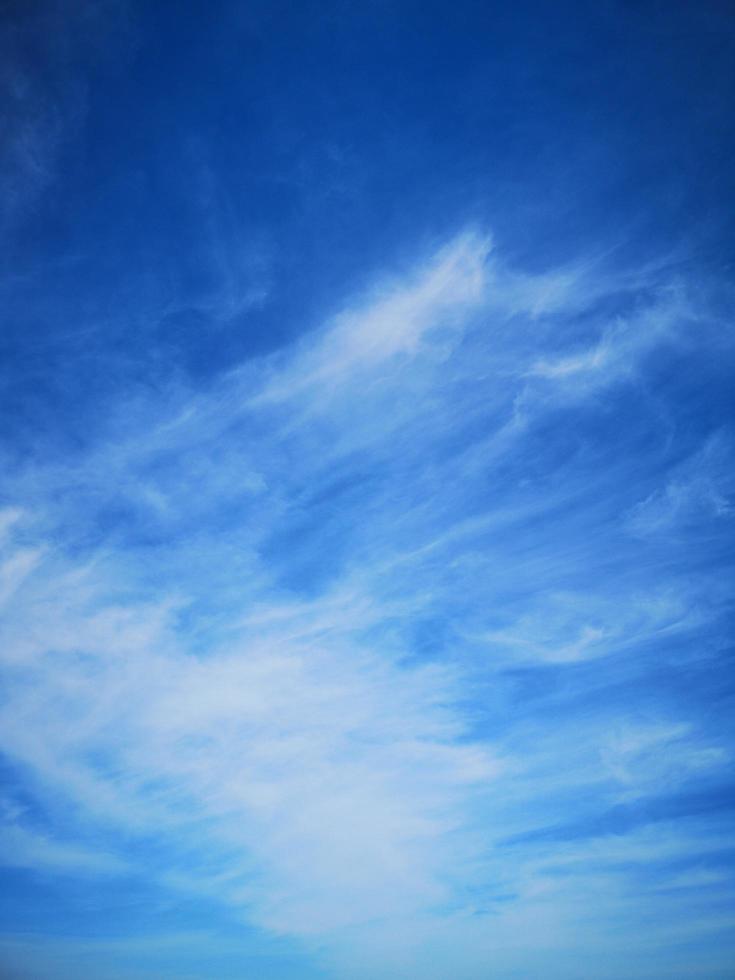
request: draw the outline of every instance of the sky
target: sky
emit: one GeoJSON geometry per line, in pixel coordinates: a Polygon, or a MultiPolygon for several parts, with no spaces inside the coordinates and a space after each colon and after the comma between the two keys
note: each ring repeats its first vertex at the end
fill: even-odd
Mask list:
{"type": "Polygon", "coordinates": [[[732,665],[735,463],[733,319],[735,12],[725,1],[500,0],[155,0],[9,0],[0,7],[0,675],[0,979],[28,980],[723,980],[735,976],[735,676],[732,665]]]}

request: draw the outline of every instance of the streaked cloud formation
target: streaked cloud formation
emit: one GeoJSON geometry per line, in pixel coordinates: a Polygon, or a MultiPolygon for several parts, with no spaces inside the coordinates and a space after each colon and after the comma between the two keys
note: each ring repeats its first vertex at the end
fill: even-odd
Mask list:
{"type": "MultiPolygon", "coordinates": [[[[180,391],[138,407],[139,420],[62,466],[35,464],[20,477],[15,508],[4,511],[3,644],[9,702],[1,727],[7,754],[72,809],[66,836],[54,840],[27,827],[23,807],[10,812],[8,846],[13,862],[104,874],[129,872],[129,859],[80,850],[78,820],[92,821],[112,837],[162,835],[171,854],[156,861],[159,886],[211,890],[261,927],[288,935],[326,939],[341,956],[344,930],[416,930],[447,931],[445,956],[463,943],[481,902],[481,936],[540,928],[539,946],[549,942],[535,896],[570,888],[527,862],[526,847],[506,867],[501,859],[508,838],[550,840],[544,863],[567,860],[559,843],[623,833],[673,818],[694,792],[693,815],[676,836],[696,870],[707,860],[709,831],[700,843],[699,783],[725,777],[731,753],[692,713],[645,694],[642,706],[611,693],[586,719],[575,706],[588,688],[640,683],[649,671],[690,659],[726,609],[706,574],[661,574],[640,559],[640,532],[686,535],[688,522],[669,501],[684,478],[664,474],[629,483],[592,470],[600,445],[577,446],[544,464],[545,486],[540,485],[537,432],[570,413],[601,411],[600,395],[645,376],[645,359],[675,340],[683,319],[665,298],[667,330],[626,351],[629,370],[621,374],[616,357],[578,369],[597,373],[596,384],[558,393],[534,385],[544,336],[562,365],[581,338],[560,338],[569,313],[558,305],[541,320],[531,279],[529,305],[502,299],[512,277],[479,236],[461,235],[401,281],[383,286],[287,351],[227,375],[206,395],[180,391]],[[54,544],[56,519],[71,528],[100,522],[112,499],[127,518],[81,560],[54,544]],[[520,683],[550,686],[529,718],[513,688],[520,683]],[[594,674],[547,674],[591,665],[594,674]]],[[[727,446],[719,433],[683,466],[688,479],[708,486],[727,446]]],[[[589,309],[577,290],[569,302],[588,316],[583,343],[609,330],[594,308],[603,298],[593,290],[589,309]]],[[[635,863],[626,872],[597,872],[622,914],[635,863]]],[[[661,323],[661,289],[649,284],[652,299],[636,321],[661,323]]],[[[728,520],[724,495],[702,518],[728,520]]],[[[548,371],[542,381],[557,384],[567,373],[548,371]]],[[[719,871],[711,883],[716,894],[727,883],[719,871]]],[[[564,904],[552,901],[563,932],[564,904]]],[[[695,664],[718,655],[699,648],[695,664]]],[[[672,561],[665,540],[659,563],[672,561]]]]}
{"type": "MultiPolygon", "coordinates": [[[[202,141],[190,136],[181,167],[190,168],[202,241],[182,243],[175,275],[151,226],[157,276],[142,271],[122,225],[116,239],[137,292],[96,284],[98,326],[63,322],[39,305],[40,332],[32,356],[17,340],[6,387],[11,408],[22,377],[27,405],[3,445],[0,485],[0,652],[4,697],[0,728],[3,768],[0,853],[14,907],[4,909],[0,964],[10,977],[160,977],[511,978],[726,977],[733,964],[732,673],[727,661],[732,605],[733,436],[722,367],[732,367],[731,290],[685,242],[675,250],[665,236],[634,247],[636,229],[578,236],[577,249],[509,231],[508,209],[522,222],[521,202],[457,208],[456,218],[383,229],[384,258],[354,245],[352,273],[330,239],[338,275],[305,287],[311,260],[284,258],[305,230],[248,236],[202,141]]],[[[303,153],[288,179],[306,181],[305,212],[325,201],[309,166],[330,165],[337,209],[345,182],[357,193],[346,134],[343,147],[303,153]]],[[[28,284],[8,278],[4,287],[16,309],[28,284]]],[[[56,288],[39,250],[34,277],[56,288]]],[[[280,210],[271,199],[262,226],[278,228],[280,210]]],[[[62,266],[79,263],[67,244],[62,266]]]]}

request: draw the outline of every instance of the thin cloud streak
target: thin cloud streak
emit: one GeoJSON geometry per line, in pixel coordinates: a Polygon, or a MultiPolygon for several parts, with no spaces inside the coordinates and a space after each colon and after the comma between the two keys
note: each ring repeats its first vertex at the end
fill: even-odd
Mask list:
{"type": "MultiPolygon", "coordinates": [[[[507,271],[485,237],[467,233],[455,238],[405,278],[362,298],[290,348],[243,365],[203,392],[176,386],[151,399],[122,405],[98,444],[63,461],[39,459],[6,477],[2,573],[8,613],[0,635],[9,702],[0,725],[3,751],[38,782],[44,808],[69,808],[69,844],[48,844],[16,815],[6,838],[38,869],[93,868],[96,859],[72,841],[86,821],[101,829],[100,873],[130,875],[123,840],[160,838],[152,877],[159,888],[213,895],[265,931],[314,943],[341,976],[361,951],[363,976],[444,976],[455,950],[467,950],[453,975],[475,979],[492,960],[500,971],[537,969],[551,950],[564,967],[578,929],[579,977],[645,903],[635,895],[634,857],[623,859],[628,870],[585,870],[566,839],[597,840],[616,826],[644,847],[646,827],[698,779],[720,780],[731,754],[697,720],[667,704],[627,708],[623,688],[659,658],[676,668],[676,643],[689,636],[707,643],[730,606],[704,569],[698,576],[679,574],[666,553],[639,551],[640,536],[679,522],[687,508],[670,504],[672,485],[700,486],[701,473],[730,456],[727,441],[697,450],[681,472],[669,464],[634,474],[625,456],[601,464],[599,442],[583,428],[609,397],[628,397],[653,357],[676,348],[686,320],[681,298],[660,300],[660,269],[640,290],[639,312],[609,328],[604,277],[552,271],[534,276],[507,271]],[[513,693],[525,683],[550,692],[536,707],[513,693]],[[623,806],[654,806],[642,830],[623,806]],[[608,703],[587,714],[585,703],[607,691],[608,703]],[[515,837],[522,857],[507,858],[508,839],[515,837]],[[534,852],[538,836],[548,842],[542,860],[534,852]],[[567,426],[573,408],[580,435],[567,426]]],[[[696,856],[709,829],[693,821],[676,842],[696,856]]],[[[717,520],[729,520],[726,487],[718,475],[717,520]]],[[[658,922],[647,942],[665,944],[673,929],[658,922]]],[[[668,893],[661,907],[678,922],[684,911],[668,893]]],[[[708,932],[706,899],[694,936],[708,932]]]]}

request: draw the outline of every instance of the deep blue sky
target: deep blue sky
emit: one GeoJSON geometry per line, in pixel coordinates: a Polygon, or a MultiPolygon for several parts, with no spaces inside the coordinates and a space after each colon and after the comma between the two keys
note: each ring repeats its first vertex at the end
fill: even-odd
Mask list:
{"type": "Polygon", "coordinates": [[[733,497],[733,260],[735,13],[728,2],[149,2],[5,3],[2,7],[0,197],[0,599],[3,684],[0,975],[37,980],[243,980],[254,977],[342,980],[463,980],[730,977],[735,969],[732,611],[733,497]]]}

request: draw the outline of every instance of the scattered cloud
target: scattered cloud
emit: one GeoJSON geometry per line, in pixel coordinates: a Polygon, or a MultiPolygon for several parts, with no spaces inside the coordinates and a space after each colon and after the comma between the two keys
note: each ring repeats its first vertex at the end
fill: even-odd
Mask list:
{"type": "MultiPolygon", "coordinates": [[[[690,459],[637,473],[601,464],[595,434],[585,429],[605,394],[638,383],[649,358],[679,342],[681,299],[653,299],[648,282],[634,314],[610,324],[604,302],[622,286],[584,266],[532,275],[509,271],[485,237],[470,232],[454,239],[403,279],[379,286],[285,349],[250,360],[202,390],[182,384],[122,404],[90,447],[61,459],[40,456],[5,477],[0,582],[6,613],[0,634],[7,701],[0,736],[8,760],[33,776],[41,809],[66,812],[64,838],[38,831],[21,808],[7,822],[2,853],[6,863],[63,875],[142,873],[129,842],[157,841],[148,876],[161,889],[216,898],[266,933],[310,943],[337,972],[357,976],[446,976],[453,950],[468,948],[452,976],[476,978],[491,958],[506,975],[528,967],[528,936],[539,965],[549,950],[562,957],[581,928],[580,971],[610,946],[609,931],[635,914],[635,870],[652,842],[624,808],[721,776],[730,754],[683,710],[654,705],[643,723],[626,701],[656,659],[677,666],[668,649],[715,629],[726,603],[706,597],[709,581],[672,573],[659,555],[630,545],[694,513],[719,522],[728,512],[722,443],[714,440],[690,459]],[[622,825],[625,873],[611,868],[616,850],[598,839],[622,825]],[[81,843],[91,823],[104,841],[97,851],[81,843]],[[510,838],[522,858],[507,859],[510,838]]],[[[674,847],[700,848],[706,832],[697,827],[674,847]]]]}

